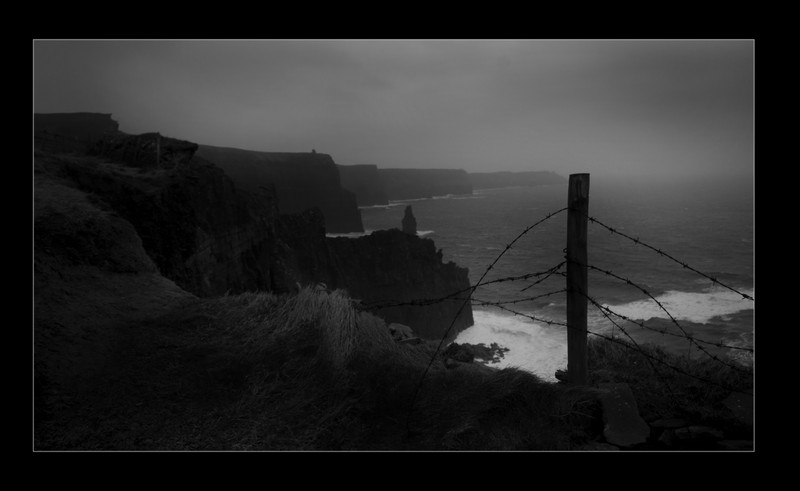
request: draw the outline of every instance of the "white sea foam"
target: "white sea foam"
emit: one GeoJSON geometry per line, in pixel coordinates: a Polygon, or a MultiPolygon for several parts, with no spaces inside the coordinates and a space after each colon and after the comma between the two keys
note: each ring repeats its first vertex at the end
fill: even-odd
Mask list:
{"type": "Polygon", "coordinates": [[[417,232],[417,236],[425,236],[434,233],[434,231],[432,230],[418,230],[417,232]]]}
{"type": "MultiPolygon", "coordinates": [[[[716,317],[725,317],[744,310],[752,309],[755,305],[752,301],[745,299],[740,295],[729,290],[720,288],[715,288],[704,292],[668,291],[656,298],[676,320],[682,320],[702,324],[706,324],[716,317]]],[[[620,305],[606,306],[614,312],[635,320],[647,320],[653,318],[669,319],[669,315],[652,300],[652,298],[620,305]]],[[[754,297],[754,291],[750,289],[741,292],[754,297]]]]}
{"type": "Polygon", "coordinates": [[[509,349],[499,363],[489,365],[497,368],[516,367],[532,372],[547,381],[555,381],[554,373],[558,369],[565,369],[567,364],[566,331],[542,326],[524,318],[505,315],[488,311],[476,310],[473,312],[474,322],[473,326],[459,333],[454,342],[461,343],[478,344],[482,343],[489,346],[492,342],[509,349]]]}
{"type": "Polygon", "coordinates": [[[391,202],[385,205],[379,205],[359,206],[358,208],[359,210],[380,209],[386,209],[394,207],[400,206],[403,204],[399,202],[391,202]]]}
{"type": "Polygon", "coordinates": [[[336,233],[326,233],[326,237],[336,238],[337,237],[356,238],[367,235],[370,235],[374,230],[369,229],[365,229],[365,232],[336,233]]]}

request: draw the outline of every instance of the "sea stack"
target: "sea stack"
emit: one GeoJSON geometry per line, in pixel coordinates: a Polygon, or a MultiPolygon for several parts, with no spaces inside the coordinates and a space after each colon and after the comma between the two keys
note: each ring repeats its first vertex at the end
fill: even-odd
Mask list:
{"type": "Polygon", "coordinates": [[[416,235],[417,231],[416,226],[416,220],[412,212],[412,208],[409,204],[405,209],[405,213],[402,222],[402,229],[404,233],[412,235],[416,235]]]}

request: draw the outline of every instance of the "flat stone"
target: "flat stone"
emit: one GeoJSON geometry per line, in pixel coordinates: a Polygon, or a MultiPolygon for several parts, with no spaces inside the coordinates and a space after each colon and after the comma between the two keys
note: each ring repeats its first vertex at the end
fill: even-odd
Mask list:
{"type": "Polygon", "coordinates": [[[623,448],[645,443],[650,435],[650,427],[640,416],[637,404],[629,386],[624,383],[604,383],[599,385],[600,390],[600,400],[602,405],[604,426],[603,434],[607,442],[623,448]]]}

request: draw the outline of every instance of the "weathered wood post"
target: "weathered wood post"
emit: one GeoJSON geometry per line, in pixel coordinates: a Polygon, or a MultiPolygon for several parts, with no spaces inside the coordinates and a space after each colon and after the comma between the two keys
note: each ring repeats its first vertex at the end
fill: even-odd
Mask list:
{"type": "Polygon", "coordinates": [[[570,174],[569,179],[567,233],[567,291],[568,359],[568,383],[572,385],[586,385],[588,381],[587,356],[587,320],[588,290],[587,247],[588,219],[589,174],[570,174]]]}

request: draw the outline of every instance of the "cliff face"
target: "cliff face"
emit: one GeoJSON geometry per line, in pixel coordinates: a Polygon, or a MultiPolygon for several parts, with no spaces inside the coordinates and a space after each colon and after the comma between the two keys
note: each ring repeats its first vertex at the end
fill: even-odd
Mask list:
{"type": "Polygon", "coordinates": [[[162,274],[189,292],[202,296],[261,289],[276,289],[271,280],[275,242],[274,233],[277,214],[272,197],[265,191],[258,197],[238,192],[220,169],[199,159],[169,170],[154,169],[146,173],[123,164],[88,158],[73,158],[42,156],[39,161],[44,169],[98,200],[132,225],[141,239],[142,246],[162,274]]]}
{"type": "Polygon", "coordinates": [[[555,173],[548,171],[530,171],[528,172],[501,172],[479,173],[469,173],[468,176],[472,184],[474,189],[499,188],[503,187],[526,186],[533,186],[551,184],[567,184],[567,179],[555,173]]]}
{"type": "Polygon", "coordinates": [[[339,165],[338,167],[341,179],[341,184],[343,188],[354,193],[359,206],[364,206],[385,205],[389,203],[379,175],[377,166],[373,165],[339,165]]]}
{"type": "Polygon", "coordinates": [[[465,170],[457,169],[377,169],[384,190],[389,200],[398,200],[424,198],[430,198],[434,196],[442,196],[450,194],[472,194],[472,185],[465,170]]]}
{"type": "Polygon", "coordinates": [[[336,286],[345,289],[353,298],[360,299],[366,307],[390,323],[395,322],[410,326],[418,336],[428,339],[440,339],[455,318],[455,322],[448,335],[449,341],[456,337],[457,333],[473,324],[472,310],[468,303],[456,318],[467,292],[456,298],[425,306],[411,305],[370,309],[370,304],[391,304],[423,299],[436,299],[470,287],[468,270],[451,262],[444,264],[442,260],[441,251],[436,251],[433,240],[410,235],[396,229],[377,231],[368,236],[355,239],[341,238],[327,238],[338,277],[336,286]]]}
{"type": "Polygon", "coordinates": [[[338,168],[330,155],[315,153],[294,153],[260,152],[240,149],[200,145],[196,155],[216,164],[232,178],[238,187],[247,190],[255,190],[263,186],[274,186],[277,193],[279,206],[282,213],[297,213],[315,207],[320,208],[325,218],[325,226],[328,233],[364,232],[355,195],[341,187],[338,168]]]}

